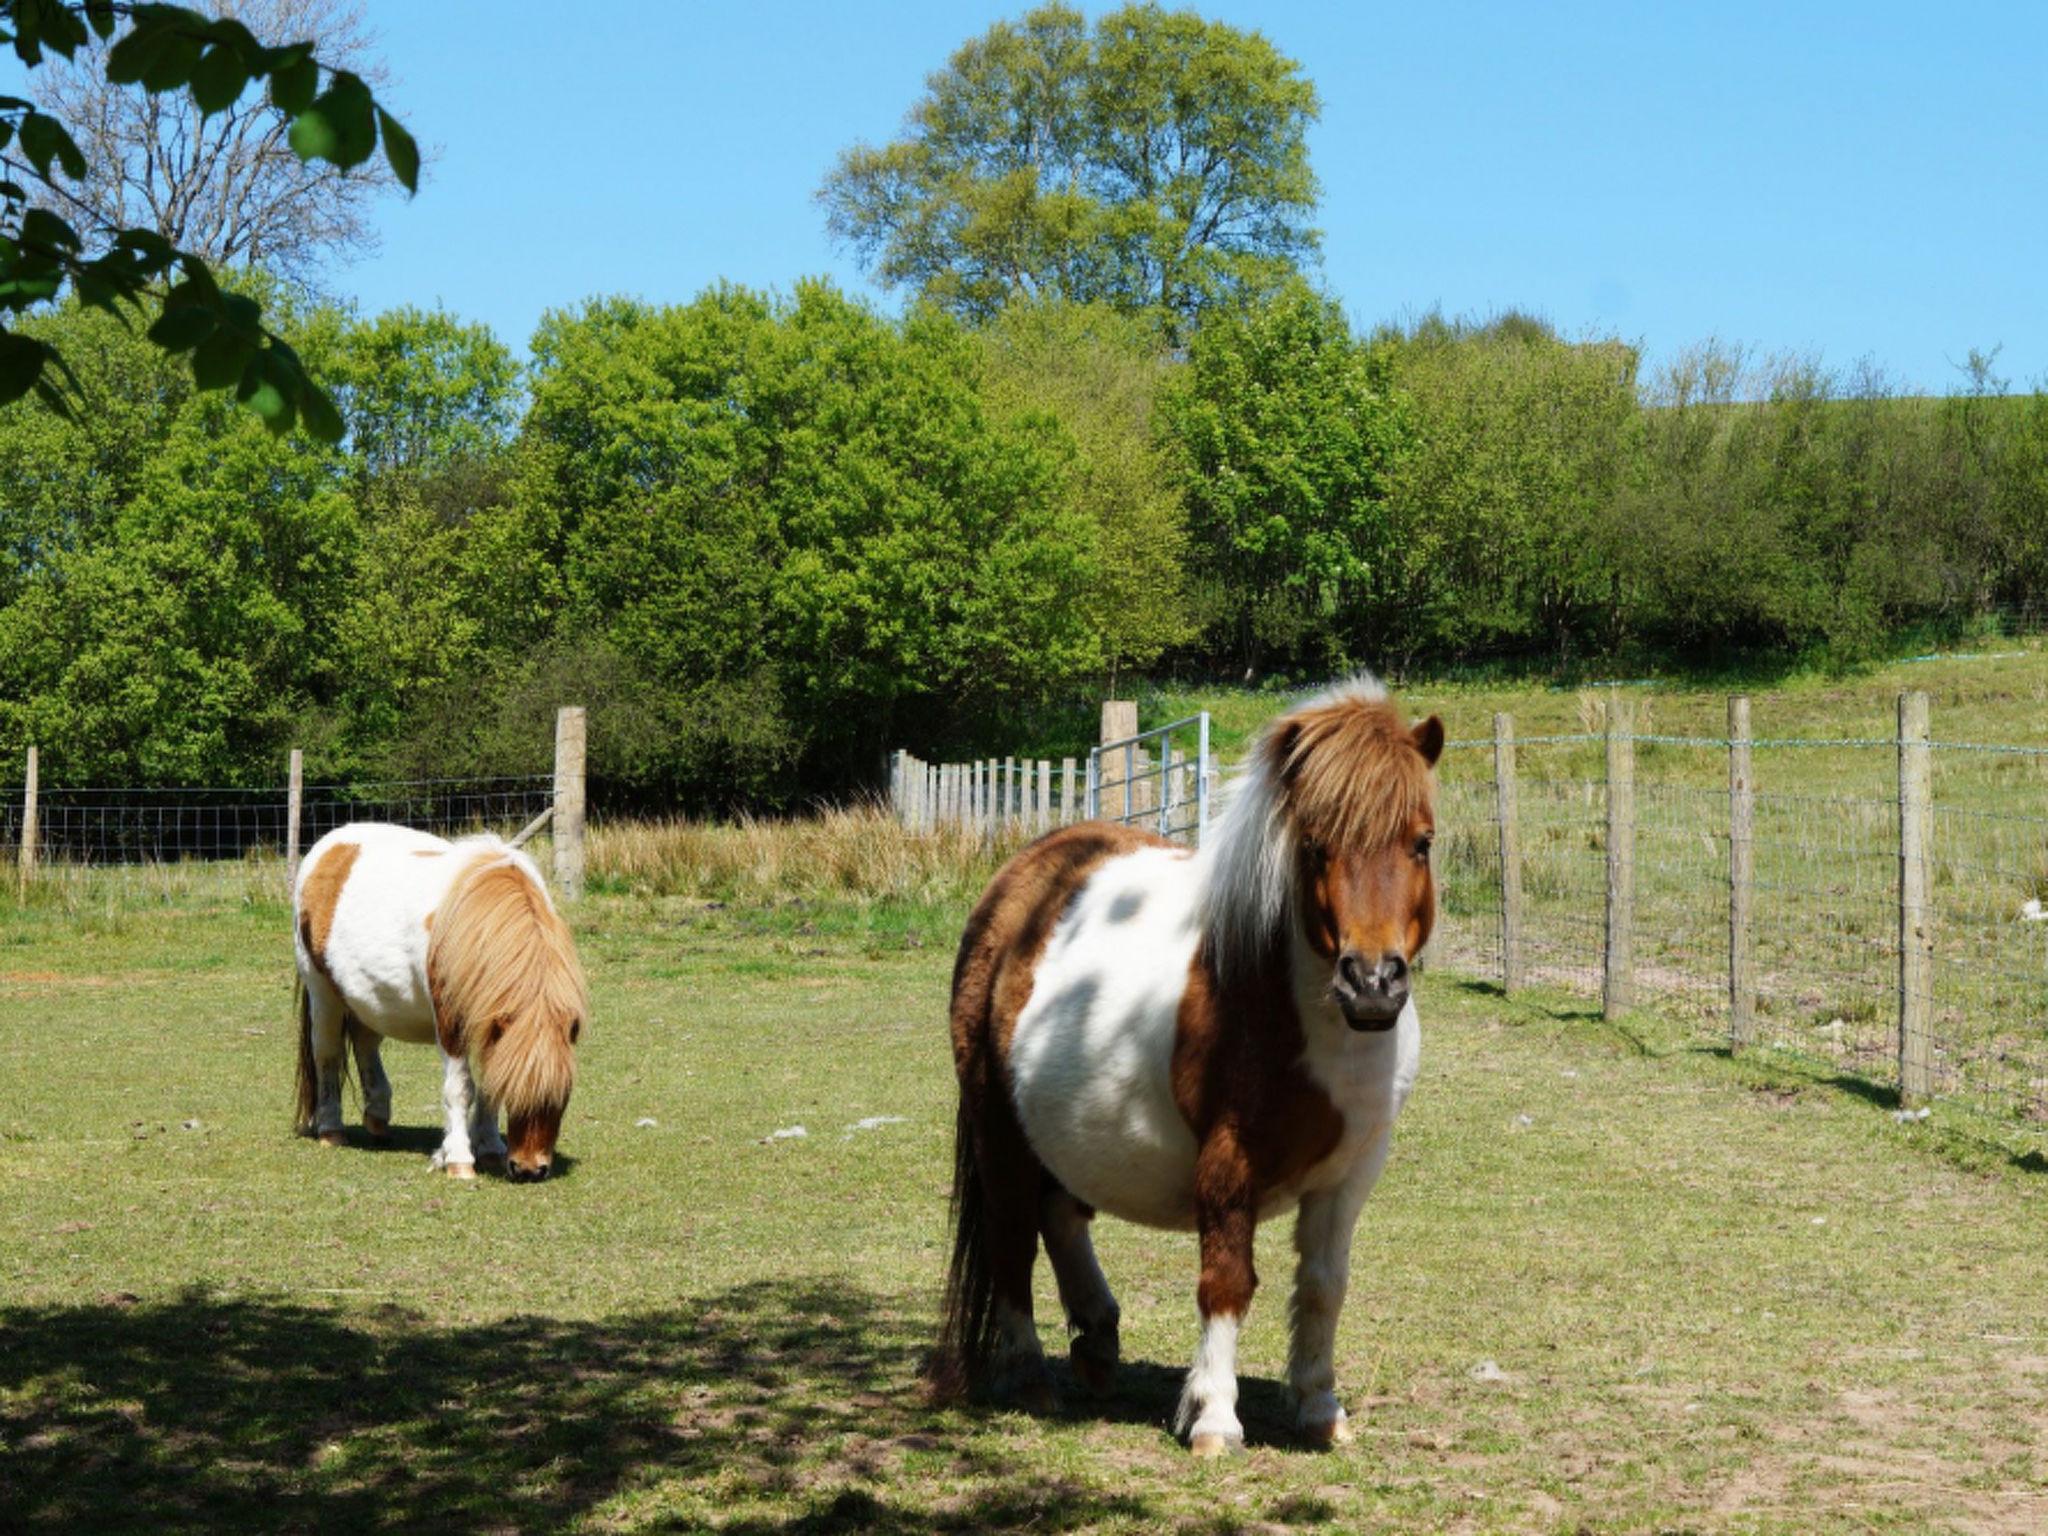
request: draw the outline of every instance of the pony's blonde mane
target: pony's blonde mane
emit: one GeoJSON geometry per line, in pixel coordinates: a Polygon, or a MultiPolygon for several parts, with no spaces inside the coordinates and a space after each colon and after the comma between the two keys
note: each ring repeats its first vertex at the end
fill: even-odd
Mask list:
{"type": "Polygon", "coordinates": [[[1204,882],[1202,906],[1206,947],[1219,976],[1251,970],[1292,917],[1298,857],[1304,840],[1359,853],[1375,852],[1403,834],[1418,810],[1431,803],[1432,771],[1382,684],[1363,674],[1299,704],[1268,726],[1255,743],[1202,858],[1204,882]]]}
{"type": "Polygon", "coordinates": [[[572,1025],[579,1027],[589,1011],[586,984],[570,933],[527,860],[494,838],[457,845],[456,854],[467,857],[431,920],[427,962],[438,1025],[445,1049],[477,1053],[484,1093],[511,1117],[566,1103],[574,1075],[572,1025]]]}

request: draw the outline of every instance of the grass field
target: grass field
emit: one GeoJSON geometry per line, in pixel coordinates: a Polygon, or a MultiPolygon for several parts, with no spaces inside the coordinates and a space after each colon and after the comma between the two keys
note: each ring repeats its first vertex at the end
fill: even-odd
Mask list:
{"type": "Polygon", "coordinates": [[[964,1531],[2038,1531],[2048,1526],[2048,1198],[2041,1160],[1961,1157],[1936,1121],[1906,1125],[1852,1089],[1728,1059],[1649,1015],[1614,1029],[1562,994],[1509,1002],[1440,968],[1424,978],[1425,1073],[1362,1229],[1338,1359],[1360,1443],[1331,1455],[1294,1448],[1282,1390],[1286,1231],[1262,1235],[1265,1281],[1243,1347],[1249,1454],[1216,1465],[1190,1462],[1165,1425],[1194,1339],[1192,1240],[1103,1223],[1103,1261],[1124,1305],[1126,1368],[1118,1394],[1042,1421],[991,1409],[931,1409],[914,1387],[939,1282],[952,1101],[942,1016],[958,900],[749,902],[604,894],[577,913],[597,1006],[554,1182],[461,1186],[427,1174],[436,1079],[430,1054],[396,1047],[397,1148],[325,1150],[288,1134],[288,958],[282,910],[229,900],[0,910],[0,1529],[964,1531]]]}

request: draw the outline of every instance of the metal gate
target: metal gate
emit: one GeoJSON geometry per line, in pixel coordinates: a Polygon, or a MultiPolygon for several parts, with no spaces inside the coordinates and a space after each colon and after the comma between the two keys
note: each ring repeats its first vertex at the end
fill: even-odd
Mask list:
{"type": "Polygon", "coordinates": [[[1089,818],[1149,827],[1168,837],[1200,845],[1208,826],[1217,771],[1211,750],[1209,713],[1205,712],[1092,749],[1087,760],[1086,813],[1089,818]]]}

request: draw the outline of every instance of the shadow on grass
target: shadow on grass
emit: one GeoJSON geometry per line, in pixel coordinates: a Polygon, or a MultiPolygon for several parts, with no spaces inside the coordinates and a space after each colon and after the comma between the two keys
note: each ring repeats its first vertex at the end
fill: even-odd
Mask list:
{"type": "MultiPolygon", "coordinates": [[[[1148,1505],[1127,1490],[1073,1485],[990,1443],[973,1416],[927,1406],[915,1383],[925,1329],[843,1282],[752,1283],[677,1309],[582,1322],[529,1318],[449,1328],[395,1306],[349,1315],[284,1303],[189,1295],[163,1303],[0,1309],[0,1528],[11,1530],[544,1530],[622,1515],[671,1528],[708,1523],[743,1533],[1071,1528],[1149,1517],[1148,1505]]],[[[1159,1369],[1138,1378],[1151,1418],[1170,1413],[1178,1379],[1159,1369]]]]}

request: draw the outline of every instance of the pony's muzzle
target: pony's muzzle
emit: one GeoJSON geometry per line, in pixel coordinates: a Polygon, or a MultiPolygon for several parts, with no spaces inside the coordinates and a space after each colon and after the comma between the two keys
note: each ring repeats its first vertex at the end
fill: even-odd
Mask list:
{"type": "Polygon", "coordinates": [[[508,1161],[506,1169],[508,1180],[515,1183],[536,1183],[545,1180],[549,1175],[550,1163],[545,1161],[531,1164],[524,1164],[514,1158],[508,1161]]]}
{"type": "Polygon", "coordinates": [[[1360,950],[1345,950],[1338,958],[1331,995],[1348,1023],[1353,1029],[1376,1031],[1392,1027],[1411,996],[1410,970],[1405,956],[1389,951],[1370,962],[1360,950]]]}

